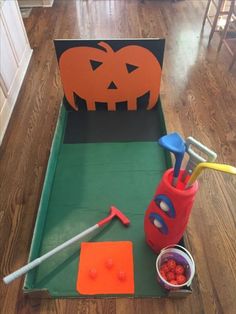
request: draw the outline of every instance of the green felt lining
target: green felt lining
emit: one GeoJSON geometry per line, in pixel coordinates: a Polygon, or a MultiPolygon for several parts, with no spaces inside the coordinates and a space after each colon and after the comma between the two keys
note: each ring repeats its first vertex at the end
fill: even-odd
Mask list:
{"type": "MultiPolygon", "coordinates": [[[[115,205],[131,219],[131,226],[126,228],[116,219],[97,234],[83,240],[100,241],[109,241],[132,240],[134,245],[135,297],[160,297],[167,294],[161,289],[156,280],[155,262],[156,256],[146,244],[144,239],[143,220],[145,211],[154,194],[157,185],[163,173],[170,165],[170,157],[154,142],[102,143],[62,144],[67,112],[62,107],[55,134],[48,166],[32,242],[29,262],[86,229],[107,216],[111,205],[115,205]]],[[[74,244],[43,263],[38,267],[27,274],[24,286],[24,291],[30,291],[47,289],[52,297],[85,297],[78,294],[75,289],[79,257],[79,244],[74,244]]],[[[159,117],[161,133],[165,134],[165,126],[162,111],[160,107],[159,117]]]]}

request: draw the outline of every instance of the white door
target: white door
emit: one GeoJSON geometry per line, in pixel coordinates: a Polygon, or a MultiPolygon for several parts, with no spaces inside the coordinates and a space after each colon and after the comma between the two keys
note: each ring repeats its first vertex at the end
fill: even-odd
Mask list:
{"type": "Polygon", "coordinates": [[[0,85],[1,89],[0,94],[0,145],[2,140],[10,118],[13,109],[29,63],[32,52],[30,47],[17,1],[13,0],[9,1],[6,0],[1,2],[0,11],[0,85]]]}

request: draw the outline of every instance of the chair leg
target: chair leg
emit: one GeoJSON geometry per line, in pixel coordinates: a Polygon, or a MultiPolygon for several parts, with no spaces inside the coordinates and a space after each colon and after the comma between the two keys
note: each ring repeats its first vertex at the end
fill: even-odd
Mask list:
{"type": "Polygon", "coordinates": [[[224,0],[220,0],[218,5],[217,10],[213,23],[209,37],[208,43],[208,47],[209,45],[211,40],[214,34],[216,28],[219,15],[220,15],[222,4],[224,0]]]}
{"type": "Polygon", "coordinates": [[[202,31],[203,29],[204,28],[208,13],[210,8],[211,0],[208,0],[208,1],[204,15],[202,26],[202,31]]]}
{"type": "Polygon", "coordinates": [[[236,60],[236,52],[233,57],[233,59],[229,67],[229,71],[232,69],[234,64],[236,60]]]}
{"type": "Polygon", "coordinates": [[[226,23],[224,27],[222,35],[220,36],[220,40],[217,50],[217,52],[219,52],[222,46],[223,42],[223,41],[225,38],[227,34],[228,28],[230,22],[231,16],[231,14],[229,14],[227,18],[226,23]]]}
{"type": "Polygon", "coordinates": [[[231,19],[234,9],[234,7],[235,1],[232,1],[230,7],[229,12],[227,16],[226,23],[224,27],[222,35],[220,37],[220,41],[218,47],[217,52],[219,52],[222,46],[223,42],[226,37],[228,29],[231,19]]]}

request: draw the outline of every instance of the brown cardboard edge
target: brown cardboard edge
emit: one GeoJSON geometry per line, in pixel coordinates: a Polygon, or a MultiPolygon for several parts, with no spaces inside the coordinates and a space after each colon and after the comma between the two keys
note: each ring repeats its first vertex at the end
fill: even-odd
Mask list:
{"type": "MultiPolygon", "coordinates": [[[[114,296],[106,296],[105,298],[100,296],[93,296],[90,298],[86,297],[78,298],[74,296],[64,296],[52,297],[47,289],[37,290],[25,289],[23,290],[24,296],[25,296],[31,299],[75,299],[79,300],[90,299],[96,300],[101,299],[116,299],[123,298],[121,295],[120,297],[114,296]]],[[[192,290],[191,288],[189,289],[183,289],[170,291],[167,295],[162,298],[165,298],[178,299],[185,298],[192,294],[192,290]]],[[[161,297],[147,296],[135,296],[137,297],[128,296],[129,299],[161,299],[161,297]]]]}
{"type": "Polygon", "coordinates": [[[52,297],[47,289],[35,290],[27,289],[23,289],[23,291],[24,295],[30,298],[43,299],[52,299],[52,297]]]}
{"type": "Polygon", "coordinates": [[[173,298],[185,298],[190,295],[192,294],[192,290],[190,286],[190,289],[185,289],[173,290],[168,293],[167,297],[175,299],[173,298]]]}

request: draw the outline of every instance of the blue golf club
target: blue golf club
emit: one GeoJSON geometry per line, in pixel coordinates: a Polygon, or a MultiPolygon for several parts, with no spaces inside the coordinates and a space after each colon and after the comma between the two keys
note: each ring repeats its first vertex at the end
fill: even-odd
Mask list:
{"type": "Polygon", "coordinates": [[[174,172],[173,175],[172,186],[176,187],[180,170],[182,161],[185,153],[186,149],[185,141],[183,139],[177,132],[173,132],[173,133],[168,134],[160,138],[158,142],[161,146],[170,152],[174,154],[175,158],[174,172]]]}

